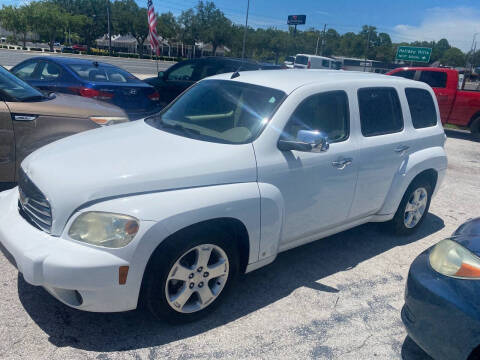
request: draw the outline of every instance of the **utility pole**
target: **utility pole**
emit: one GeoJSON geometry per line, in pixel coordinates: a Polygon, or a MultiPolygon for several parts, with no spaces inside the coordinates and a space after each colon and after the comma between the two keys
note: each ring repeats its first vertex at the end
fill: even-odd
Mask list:
{"type": "Polygon", "coordinates": [[[467,67],[470,59],[470,63],[471,63],[474,57],[474,48],[476,36],[479,34],[478,32],[473,34],[472,44],[471,46],[470,55],[467,59],[465,66],[465,70],[467,70],[467,67]]]}
{"type": "MultiPolygon", "coordinates": [[[[325,41],[325,33],[327,24],[324,24],[322,36],[321,49],[320,55],[323,56],[325,41]]],[[[317,40],[317,49],[318,47],[318,38],[317,40]]]]}
{"type": "Polygon", "coordinates": [[[107,13],[108,31],[109,49],[109,56],[112,56],[111,41],[111,34],[110,17],[110,0],[108,0],[107,7],[107,13]]]}
{"type": "Polygon", "coordinates": [[[249,5],[250,0],[247,0],[247,8],[245,26],[243,39],[242,52],[242,60],[243,60],[245,56],[245,52],[246,38],[248,26],[249,5]]]}
{"type": "Polygon", "coordinates": [[[366,47],[365,52],[364,63],[364,67],[363,71],[366,72],[367,59],[367,55],[369,47],[369,44],[371,32],[371,27],[369,27],[369,31],[368,33],[366,47]]]}

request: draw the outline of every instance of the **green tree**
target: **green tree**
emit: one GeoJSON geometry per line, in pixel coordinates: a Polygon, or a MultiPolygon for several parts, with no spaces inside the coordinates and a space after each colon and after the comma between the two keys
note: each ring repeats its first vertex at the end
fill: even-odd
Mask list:
{"type": "Polygon", "coordinates": [[[157,31],[158,35],[165,39],[172,40],[178,36],[179,26],[177,22],[175,17],[172,12],[163,13],[157,17],[157,31]]]}
{"type": "Polygon", "coordinates": [[[210,43],[212,46],[212,51],[214,55],[218,46],[223,45],[230,41],[230,37],[231,21],[225,17],[222,11],[219,10],[212,1],[199,1],[196,7],[196,22],[199,29],[199,36],[202,41],[206,43],[210,43]]]}
{"type": "Polygon", "coordinates": [[[28,32],[31,31],[32,19],[32,15],[31,6],[25,5],[20,7],[8,6],[3,6],[0,12],[0,21],[2,25],[5,29],[14,33],[16,38],[17,33],[21,35],[22,42],[24,48],[26,45],[26,41],[28,32]]]}
{"type": "Polygon", "coordinates": [[[51,51],[53,51],[53,45],[56,39],[63,37],[65,28],[70,15],[64,11],[57,5],[50,2],[43,1],[41,2],[33,2],[30,4],[32,12],[32,25],[33,31],[38,33],[40,37],[48,42],[51,51]]]}
{"type": "MultiPolygon", "coordinates": [[[[437,42],[433,44],[433,46],[431,57],[430,62],[434,62],[441,59],[446,51],[451,48],[450,44],[449,44],[448,40],[444,39],[441,39],[437,42]]],[[[428,46],[431,47],[432,47],[432,46],[428,46]]]]}
{"type": "Polygon", "coordinates": [[[130,34],[137,40],[138,51],[141,57],[143,54],[143,44],[149,34],[148,19],[148,13],[146,8],[140,8],[134,0],[118,0],[113,3],[112,11],[115,31],[116,31],[122,34],[130,34]]]}
{"type": "Polygon", "coordinates": [[[451,66],[457,67],[460,66],[465,66],[465,59],[466,61],[465,55],[461,50],[455,47],[451,47],[445,51],[443,55],[440,59],[441,64],[451,66]]]}
{"type": "Polygon", "coordinates": [[[179,37],[182,42],[193,46],[193,49],[195,49],[195,42],[200,40],[200,30],[198,22],[198,18],[195,13],[193,9],[189,9],[182,12],[178,18],[178,22],[180,26],[179,33],[179,37]]]}

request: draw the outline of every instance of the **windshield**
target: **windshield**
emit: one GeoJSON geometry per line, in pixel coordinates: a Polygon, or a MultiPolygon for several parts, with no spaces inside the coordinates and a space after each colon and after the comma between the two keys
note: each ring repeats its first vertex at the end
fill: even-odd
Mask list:
{"type": "Polygon", "coordinates": [[[99,65],[91,64],[72,64],[68,67],[75,72],[78,76],[85,80],[90,81],[108,82],[117,83],[137,83],[142,82],[131,74],[126,71],[120,69],[112,66],[99,65]]]}
{"type": "Polygon", "coordinates": [[[45,97],[41,92],[29,85],[19,78],[11,73],[7,70],[0,66],[0,91],[7,96],[9,100],[16,101],[27,101],[33,99],[41,99],[45,97]]]}
{"type": "Polygon", "coordinates": [[[286,62],[292,62],[292,64],[295,60],[295,58],[291,56],[287,56],[285,59],[286,62]]]}
{"type": "Polygon", "coordinates": [[[239,82],[220,80],[206,80],[197,84],[185,93],[160,113],[146,120],[148,124],[160,129],[174,132],[178,134],[202,140],[224,143],[237,144],[248,143],[255,139],[273,114],[275,110],[287,95],[279,90],[239,82]]]}

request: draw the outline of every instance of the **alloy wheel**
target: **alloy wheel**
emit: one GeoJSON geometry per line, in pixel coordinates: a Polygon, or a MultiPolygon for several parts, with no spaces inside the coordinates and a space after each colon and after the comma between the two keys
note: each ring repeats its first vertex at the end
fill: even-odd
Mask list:
{"type": "Polygon", "coordinates": [[[406,205],[404,215],[404,225],[408,228],[414,228],[421,220],[426,208],[428,200],[428,192],[424,187],[420,187],[415,190],[411,195],[406,205]]]}
{"type": "Polygon", "coordinates": [[[181,313],[193,313],[204,309],[218,297],[225,286],[228,279],[229,271],[229,262],[226,253],[219,246],[211,244],[201,244],[185,252],[175,263],[170,270],[167,279],[165,287],[166,298],[169,305],[175,310],[181,313]]]}

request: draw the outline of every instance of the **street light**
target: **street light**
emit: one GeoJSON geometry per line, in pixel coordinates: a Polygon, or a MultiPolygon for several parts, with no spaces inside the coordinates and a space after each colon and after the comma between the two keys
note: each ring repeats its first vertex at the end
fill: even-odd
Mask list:
{"type": "Polygon", "coordinates": [[[249,6],[249,4],[250,0],[247,0],[247,6],[246,19],[244,33],[243,39],[242,54],[242,60],[244,59],[245,53],[245,47],[246,39],[248,24],[249,6]]]}

